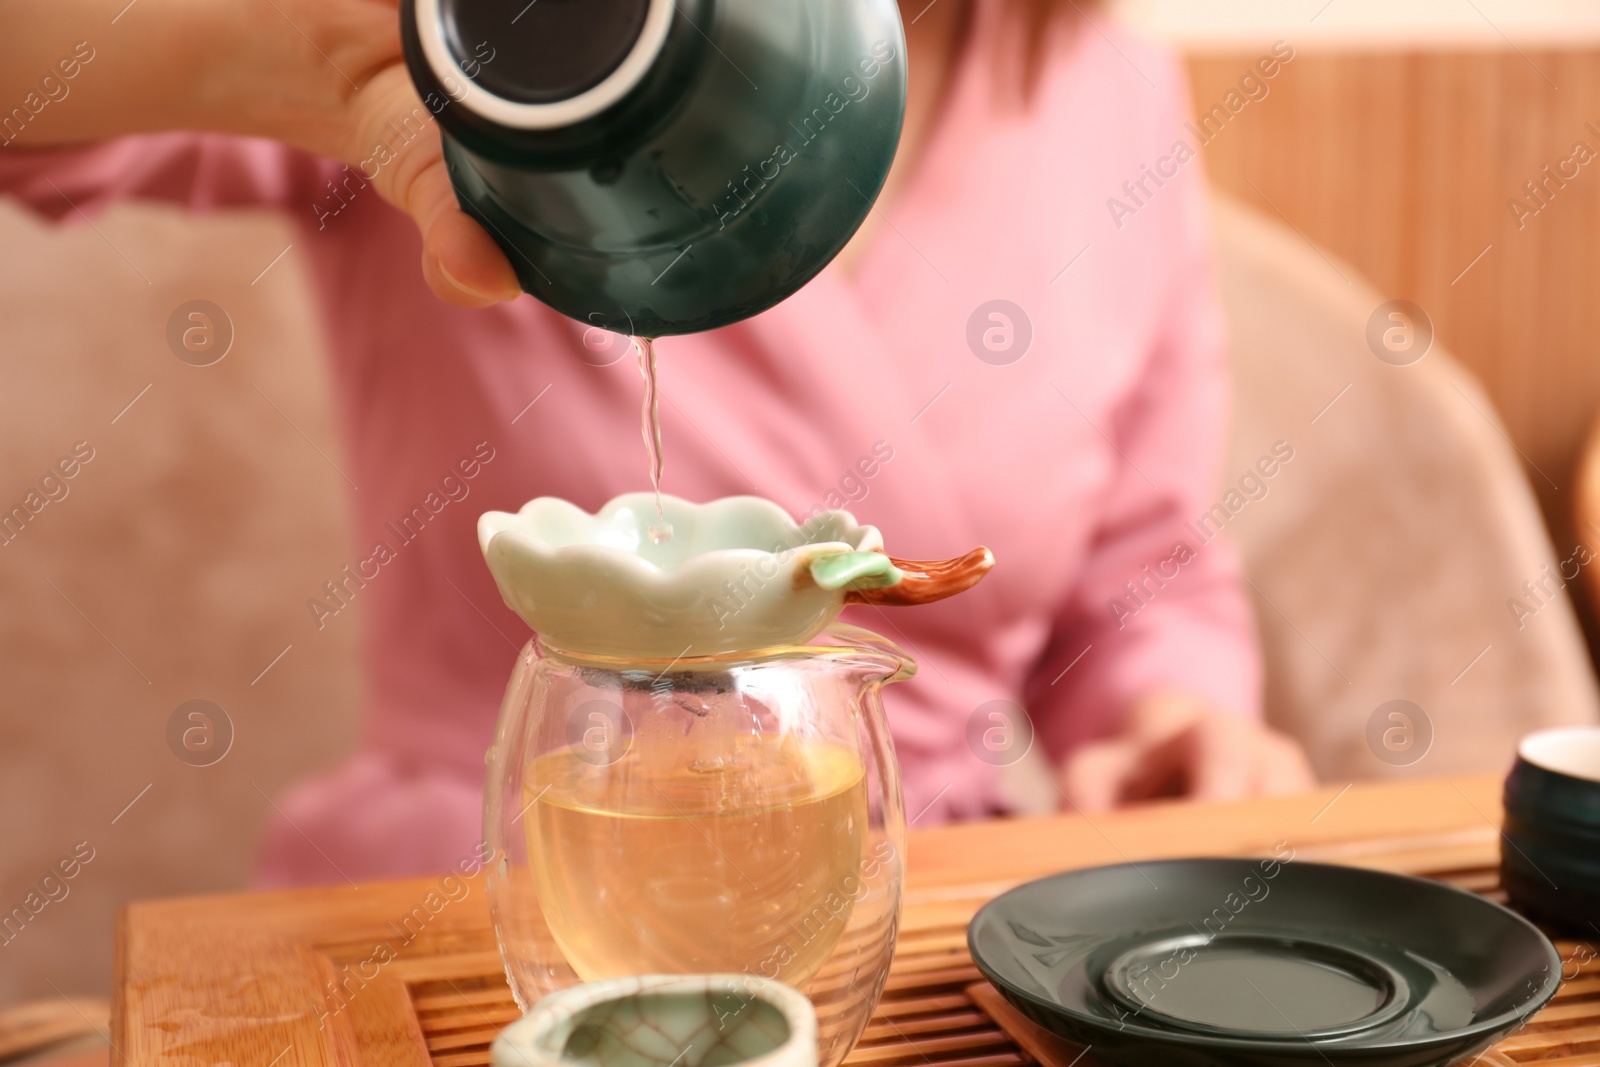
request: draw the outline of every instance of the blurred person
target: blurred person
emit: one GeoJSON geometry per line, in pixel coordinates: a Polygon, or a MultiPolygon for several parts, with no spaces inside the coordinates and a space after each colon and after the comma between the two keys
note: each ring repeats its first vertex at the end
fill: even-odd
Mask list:
{"type": "MultiPolygon", "coordinates": [[[[1223,322],[1209,261],[1201,161],[1176,152],[1188,106],[1181,63],[1100,15],[1065,0],[912,0],[902,6],[909,47],[909,101],[898,156],[875,210],[840,257],[799,293],[753,320],[660,342],[668,491],[693,500],[754,492],[802,515],[821,502],[879,526],[897,555],[934,559],[987,543],[1000,563],[984,584],[954,601],[889,616],[858,608],[855,620],[903,643],[922,665],[918,678],[885,694],[910,811],[921,825],[1006,811],[1014,803],[999,770],[976,750],[995,700],[1025,705],[1064,807],[1093,811],[1160,795],[1223,798],[1299,791],[1315,784],[1302,751],[1261,722],[1258,651],[1234,556],[1224,540],[1202,542],[1186,525],[1212,506],[1229,398],[1223,322]],[[968,324],[998,295],[1023,308],[1033,337],[1022,358],[996,365],[967,345],[968,324]]],[[[197,211],[269,205],[293,219],[329,338],[345,462],[354,482],[355,545],[366,578],[341,577],[341,599],[307,602],[312,626],[341,625],[341,603],[362,602],[366,721],[357,754],[289,789],[263,844],[257,882],[269,885],[428,873],[469,852],[480,828],[483,755],[523,627],[500,603],[473,536],[477,513],[554,494],[591,509],[645,481],[637,376],[622,345],[522,295],[505,255],[455,204],[435,123],[418,101],[401,58],[396,4],[382,0],[136,0],[2,0],[8,34],[0,45],[0,106],[21,102],[0,136],[0,192],[67,224],[127,197],[172,201],[197,211]],[[355,166],[382,144],[394,153],[368,180],[355,166]]]]}

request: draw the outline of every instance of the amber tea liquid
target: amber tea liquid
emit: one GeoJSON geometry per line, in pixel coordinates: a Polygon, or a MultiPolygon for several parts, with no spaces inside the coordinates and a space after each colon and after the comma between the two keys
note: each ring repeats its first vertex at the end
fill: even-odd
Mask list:
{"type": "Polygon", "coordinates": [[[538,896],[547,925],[574,969],[585,980],[645,973],[752,973],[802,986],[822,968],[849,921],[851,893],[860,893],[859,873],[867,819],[867,782],[862,760],[852,749],[826,742],[747,736],[738,738],[730,758],[652,768],[636,746],[618,762],[602,766],[585,761],[575,748],[537,758],[527,777],[525,831],[538,896]]]}

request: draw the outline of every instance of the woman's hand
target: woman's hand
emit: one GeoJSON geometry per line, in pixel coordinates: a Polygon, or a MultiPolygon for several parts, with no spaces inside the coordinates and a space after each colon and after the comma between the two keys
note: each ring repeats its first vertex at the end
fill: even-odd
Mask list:
{"type": "MultiPolygon", "coordinates": [[[[398,22],[393,3],[370,0],[311,0],[335,8],[347,6],[376,7],[388,14],[381,27],[360,27],[353,21],[347,29],[364,34],[372,33],[384,43],[347,99],[338,158],[354,164],[373,160],[376,146],[395,144],[394,131],[406,121],[428,125],[400,148],[392,160],[376,167],[376,175],[370,179],[380,195],[412,217],[423,237],[422,271],[434,293],[451,303],[476,308],[517,297],[522,290],[506,256],[483,228],[459,209],[443,157],[438,121],[418,97],[405,66],[400,49],[398,22]]],[[[362,173],[370,173],[376,163],[367,162],[362,173]]]]}
{"type": "Polygon", "coordinates": [[[94,48],[95,60],[72,84],[70,97],[15,139],[21,147],[73,144],[144,132],[187,129],[274,138],[303,150],[357,166],[379,194],[411,217],[423,235],[423,274],[438,296],[457,305],[480,306],[514,298],[522,292],[509,262],[488,234],[458,208],[443,161],[437,117],[417,97],[402,59],[397,0],[50,0],[0,0],[0,23],[8,27],[0,46],[0,101],[21,100],[76,40],[94,48]],[[395,146],[391,157],[373,170],[374,150],[379,145],[395,146]],[[408,123],[419,131],[405,140],[395,134],[408,123]]]}
{"type": "Polygon", "coordinates": [[[1069,805],[1085,812],[1101,812],[1125,803],[1169,797],[1216,800],[1287,794],[1313,789],[1317,783],[1304,752],[1296,741],[1257,722],[1209,708],[1199,699],[1178,692],[1147,695],[1134,705],[1119,733],[1084,745],[1070,754],[1060,772],[1060,788],[1069,805]]]}
{"type": "MultiPolygon", "coordinates": [[[[267,27],[290,30],[295,37],[276,35],[277,47],[254,77],[279,89],[285,80],[310,79],[333,99],[321,107],[314,96],[305,101],[316,113],[265,115],[268,135],[307,150],[358,166],[380,195],[413,218],[423,238],[422,274],[438,296],[453,304],[477,308],[519,296],[522,290],[505,255],[480,225],[460,210],[448,177],[435,113],[418,98],[403,61],[396,0],[271,0],[263,7],[252,3],[267,27]],[[402,128],[421,130],[407,139],[396,135],[402,128]]],[[[241,87],[240,104],[250,97],[246,87],[241,87]]]]}

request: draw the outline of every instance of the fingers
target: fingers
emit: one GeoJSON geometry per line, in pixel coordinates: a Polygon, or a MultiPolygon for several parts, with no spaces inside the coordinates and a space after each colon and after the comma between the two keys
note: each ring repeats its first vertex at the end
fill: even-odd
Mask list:
{"type": "Polygon", "coordinates": [[[1185,796],[1190,791],[1193,739],[1186,730],[1181,729],[1163,736],[1145,739],[1138,761],[1125,779],[1121,801],[1127,803],[1185,796]]]}
{"type": "Polygon", "coordinates": [[[1183,794],[1192,799],[1221,801],[1304,792],[1315,787],[1317,781],[1303,750],[1296,741],[1263,725],[1223,713],[1207,712],[1179,737],[1187,757],[1186,776],[1190,785],[1183,794]]]}
{"type": "Polygon", "coordinates": [[[1179,737],[1200,712],[1192,700],[1171,694],[1156,694],[1140,701],[1131,710],[1123,730],[1115,737],[1087,744],[1070,754],[1061,774],[1061,790],[1070,803],[1086,813],[1106,811],[1125,803],[1181,795],[1185,790],[1185,768],[1191,762],[1179,737]]]}
{"type": "Polygon", "coordinates": [[[1261,795],[1286,795],[1303,792],[1316,788],[1318,782],[1307,755],[1303,748],[1293,739],[1274,731],[1267,731],[1266,743],[1267,751],[1261,763],[1260,790],[1261,795]]]}
{"type": "Polygon", "coordinates": [[[354,105],[358,145],[369,146],[376,172],[370,179],[383,197],[412,217],[423,238],[422,270],[429,285],[443,300],[460,306],[480,307],[515,298],[523,291],[509,262],[493,238],[459,208],[443,156],[437,120],[420,101],[401,65],[381,71],[363,88],[354,105]]]}
{"type": "Polygon", "coordinates": [[[1253,721],[1209,709],[1187,696],[1165,694],[1142,701],[1131,710],[1121,732],[1112,737],[1085,745],[1069,755],[1060,775],[1060,789],[1067,801],[1085,813],[1103,812],[1122,804],[1165,797],[1220,801],[1302,792],[1315,787],[1316,779],[1305,752],[1294,740],[1253,721]]]}
{"type": "Polygon", "coordinates": [[[1144,745],[1137,741],[1118,740],[1088,743],[1073,752],[1066,760],[1060,776],[1060,789],[1069,807],[1086,814],[1104,812],[1124,802],[1127,780],[1139,765],[1144,745]]]}
{"type": "Polygon", "coordinates": [[[1254,724],[1226,714],[1210,714],[1201,718],[1186,732],[1188,760],[1187,776],[1190,783],[1189,796],[1201,800],[1233,800],[1256,795],[1263,752],[1257,735],[1260,728],[1254,724]]]}
{"type": "Polygon", "coordinates": [[[422,267],[424,276],[437,295],[451,303],[469,307],[480,307],[514,299],[523,292],[509,261],[486,231],[458,208],[442,156],[414,183],[407,208],[423,229],[424,247],[422,267]]]}

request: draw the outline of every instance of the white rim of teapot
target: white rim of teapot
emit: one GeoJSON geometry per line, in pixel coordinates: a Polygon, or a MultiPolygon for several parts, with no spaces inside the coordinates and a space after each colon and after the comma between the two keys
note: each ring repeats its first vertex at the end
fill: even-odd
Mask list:
{"type": "Polygon", "coordinates": [[[416,22],[421,48],[429,66],[451,100],[492,121],[514,129],[537,130],[561,128],[591,118],[617,102],[640,82],[664,46],[675,8],[673,0],[652,0],[638,39],[618,67],[593,87],[569,99],[545,104],[519,103],[499,96],[479,86],[452,56],[444,40],[441,0],[416,0],[416,22]]]}

